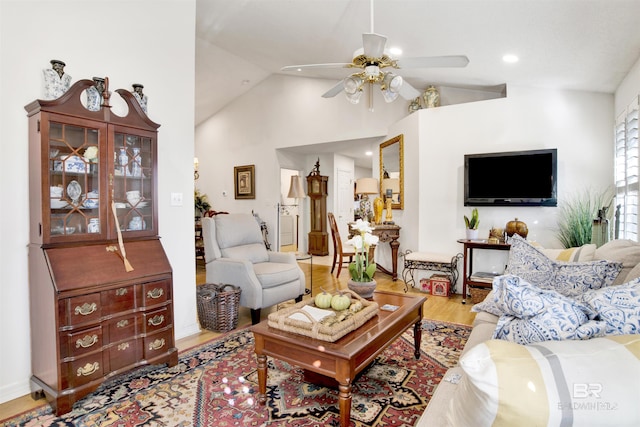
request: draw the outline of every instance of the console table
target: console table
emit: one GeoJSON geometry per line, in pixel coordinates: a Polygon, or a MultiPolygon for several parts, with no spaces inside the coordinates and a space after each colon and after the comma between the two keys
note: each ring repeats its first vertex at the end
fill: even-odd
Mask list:
{"type": "Polygon", "coordinates": [[[466,304],[467,288],[470,285],[478,287],[487,287],[487,282],[477,282],[470,279],[470,278],[473,273],[473,250],[476,249],[506,250],[510,250],[510,244],[506,243],[490,243],[486,240],[476,240],[460,239],[456,242],[463,244],[464,248],[463,255],[464,260],[463,267],[462,294],[463,299],[461,303],[466,304]]]}
{"type": "MultiPolygon", "coordinates": [[[[400,231],[401,227],[394,224],[377,224],[372,226],[373,229],[372,234],[378,237],[380,242],[390,244],[392,255],[392,272],[389,271],[379,264],[376,263],[378,269],[386,274],[391,275],[393,281],[396,281],[398,277],[398,270],[397,266],[398,254],[400,231]]],[[[349,224],[349,238],[353,237],[353,231],[351,228],[351,224],[349,224]]],[[[374,252],[374,248],[371,248],[369,256],[372,260],[374,252]]]]}

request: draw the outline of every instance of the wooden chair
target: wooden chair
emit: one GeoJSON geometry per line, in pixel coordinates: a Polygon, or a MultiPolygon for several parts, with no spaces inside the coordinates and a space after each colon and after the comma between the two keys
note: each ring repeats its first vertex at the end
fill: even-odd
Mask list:
{"type": "Polygon", "coordinates": [[[334,215],[332,213],[328,213],[334,250],[333,255],[333,261],[331,271],[331,275],[334,271],[337,264],[338,268],[336,277],[339,277],[343,263],[349,264],[353,259],[355,255],[355,249],[350,245],[343,245],[338,228],[334,215]]]}

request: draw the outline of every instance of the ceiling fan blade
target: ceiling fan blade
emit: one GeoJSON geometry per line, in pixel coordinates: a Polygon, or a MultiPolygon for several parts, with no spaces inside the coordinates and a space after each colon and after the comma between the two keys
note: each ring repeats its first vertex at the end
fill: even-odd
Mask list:
{"type": "Polygon", "coordinates": [[[387,38],[385,36],[373,33],[364,33],[362,37],[363,37],[363,47],[364,55],[368,57],[375,58],[379,58],[384,54],[384,50],[387,38]]]}
{"type": "Polygon", "coordinates": [[[412,86],[405,80],[403,80],[403,83],[400,88],[398,92],[398,94],[402,97],[407,100],[413,100],[417,97],[420,96],[420,92],[412,86]]]}
{"type": "Polygon", "coordinates": [[[397,64],[399,68],[422,68],[445,67],[465,67],[468,65],[469,61],[467,57],[463,55],[459,55],[455,56],[441,56],[425,57],[403,58],[397,60],[397,64]]]}
{"type": "Polygon", "coordinates": [[[321,97],[328,98],[334,97],[344,90],[344,84],[342,80],[341,81],[325,93],[321,97]]]}
{"type": "Polygon", "coordinates": [[[332,68],[345,68],[351,64],[349,63],[326,63],[322,64],[314,64],[296,65],[286,66],[281,68],[281,71],[298,71],[306,69],[332,68]]]}

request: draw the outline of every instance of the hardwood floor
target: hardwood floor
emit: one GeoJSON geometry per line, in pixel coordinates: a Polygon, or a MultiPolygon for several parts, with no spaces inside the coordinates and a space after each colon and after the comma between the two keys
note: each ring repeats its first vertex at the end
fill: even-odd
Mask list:
{"type": "MultiPolygon", "coordinates": [[[[461,304],[462,299],[460,295],[449,297],[428,296],[424,306],[424,318],[470,325],[475,317],[475,313],[470,312],[471,304],[461,304]]],[[[314,258],[312,272],[311,265],[308,261],[299,263],[305,273],[308,287],[312,284],[312,296],[324,289],[328,292],[333,292],[339,289],[347,289],[348,273],[343,269],[339,279],[330,274],[330,268],[326,259],[318,259],[314,258]]],[[[44,399],[34,401],[30,396],[26,395],[0,405],[0,420],[4,419],[39,406],[45,403],[44,399]]],[[[176,342],[179,351],[183,351],[201,344],[222,334],[207,330],[203,330],[199,333],[181,339],[176,342]]],[[[404,282],[400,280],[393,282],[388,275],[378,272],[375,277],[378,284],[377,289],[399,292],[404,292],[404,282]]],[[[239,307],[238,327],[243,327],[251,324],[250,313],[248,309],[239,307]]],[[[196,284],[202,284],[206,281],[205,276],[204,261],[197,259],[196,284]]],[[[278,307],[273,307],[267,310],[262,310],[262,319],[265,319],[270,312],[278,307]]],[[[408,293],[423,294],[411,288],[408,293]]],[[[305,298],[312,298],[308,294],[305,298]]]]}

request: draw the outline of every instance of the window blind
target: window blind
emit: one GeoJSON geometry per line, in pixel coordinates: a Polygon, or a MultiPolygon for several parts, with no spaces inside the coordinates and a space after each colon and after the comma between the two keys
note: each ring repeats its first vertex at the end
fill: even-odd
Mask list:
{"type": "Polygon", "coordinates": [[[616,205],[621,207],[618,226],[619,232],[618,238],[623,238],[638,241],[638,206],[640,193],[638,132],[639,112],[639,97],[636,97],[626,110],[617,118],[615,128],[615,171],[616,205]]]}

